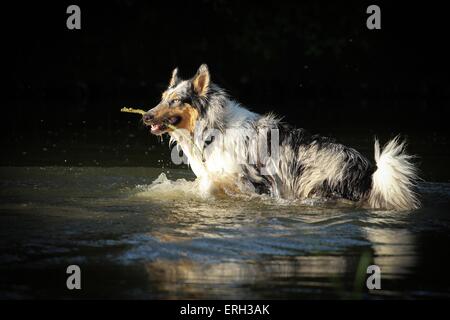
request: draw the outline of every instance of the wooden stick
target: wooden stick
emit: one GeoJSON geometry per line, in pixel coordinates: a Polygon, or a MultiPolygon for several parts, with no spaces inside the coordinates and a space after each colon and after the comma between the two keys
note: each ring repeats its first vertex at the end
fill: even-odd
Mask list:
{"type": "Polygon", "coordinates": [[[132,113],[139,114],[141,114],[143,116],[146,112],[146,111],[139,109],[127,108],[129,107],[125,107],[120,110],[122,112],[132,113]]]}

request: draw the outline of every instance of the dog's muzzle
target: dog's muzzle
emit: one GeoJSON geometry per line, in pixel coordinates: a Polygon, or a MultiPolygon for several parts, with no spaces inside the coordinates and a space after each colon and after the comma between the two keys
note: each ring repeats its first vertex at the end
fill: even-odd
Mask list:
{"type": "Polygon", "coordinates": [[[144,114],[143,119],[144,124],[148,127],[150,128],[150,133],[158,135],[164,133],[168,128],[170,126],[174,126],[181,122],[181,117],[179,116],[172,116],[167,118],[159,119],[155,119],[155,117],[151,112],[144,114]]]}

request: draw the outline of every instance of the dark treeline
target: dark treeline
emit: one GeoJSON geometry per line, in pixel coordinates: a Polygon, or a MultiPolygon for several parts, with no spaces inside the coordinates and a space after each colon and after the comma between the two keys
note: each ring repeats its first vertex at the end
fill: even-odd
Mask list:
{"type": "Polygon", "coordinates": [[[173,68],[177,65],[186,77],[191,77],[201,63],[208,62],[214,81],[226,88],[238,100],[258,112],[275,111],[291,123],[308,128],[391,128],[395,130],[446,130],[449,99],[449,77],[447,40],[448,28],[445,24],[445,11],[438,6],[417,7],[412,4],[379,2],[382,13],[382,30],[366,29],[366,7],[372,3],[365,1],[313,1],[262,2],[258,1],[150,1],[116,0],[105,2],[74,1],[81,7],[82,29],[78,31],[66,29],[66,9],[72,2],[36,2],[4,5],[2,21],[4,57],[7,84],[4,102],[8,121],[2,126],[4,142],[11,142],[10,136],[35,136],[44,121],[51,129],[82,129],[87,125],[92,129],[115,130],[130,119],[116,111],[125,105],[149,108],[156,104],[173,68]]]}

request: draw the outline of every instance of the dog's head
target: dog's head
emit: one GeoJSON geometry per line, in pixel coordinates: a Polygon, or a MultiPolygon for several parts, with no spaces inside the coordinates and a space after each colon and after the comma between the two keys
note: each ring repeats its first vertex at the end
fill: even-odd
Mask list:
{"type": "Polygon", "coordinates": [[[207,65],[203,64],[199,68],[195,76],[188,80],[183,80],[179,78],[177,68],[174,69],[167,90],[162,94],[162,98],[159,104],[155,107],[149,110],[143,117],[144,124],[149,127],[152,134],[159,135],[171,131],[175,128],[180,129],[184,129],[191,133],[194,132],[195,124],[202,112],[199,102],[206,100],[210,86],[210,75],[207,65]]]}

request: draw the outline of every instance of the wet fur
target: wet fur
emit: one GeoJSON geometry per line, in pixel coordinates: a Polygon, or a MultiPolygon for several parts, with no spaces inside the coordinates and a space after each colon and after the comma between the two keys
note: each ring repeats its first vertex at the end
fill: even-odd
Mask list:
{"type": "Polygon", "coordinates": [[[411,161],[411,157],[404,152],[404,143],[397,138],[388,143],[382,152],[375,143],[376,158],[375,166],[355,149],[337,143],[332,139],[316,135],[312,135],[303,129],[296,129],[282,122],[272,114],[262,115],[251,112],[229,97],[225,91],[210,81],[209,69],[203,64],[191,80],[181,80],[178,76],[178,68],[173,71],[168,90],[163,95],[161,103],[149,112],[161,119],[176,114],[183,118],[178,127],[186,129],[201,155],[192,148],[192,142],[177,130],[168,130],[172,142],[176,142],[188,158],[190,166],[198,178],[203,191],[210,192],[219,189],[238,189],[244,192],[256,192],[287,199],[302,199],[316,197],[350,200],[361,205],[379,209],[404,210],[418,208],[420,204],[414,191],[417,178],[416,169],[411,161]],[[280,147],[279,160],[268,157],[260,158],[258,151],[262,146],[261,141],[267,142],[273,129],[278,130],[280,147]],[[207,134],[212,128],[224,133],[220,138],[213,141],[207,134]],[[269,170],[271,174],[263,174],[264,170],[269,170]],[[245,159],[241,163],[235,159],[245,159]],[[178,103],[172,106],[173,99],[178,103]]]}

